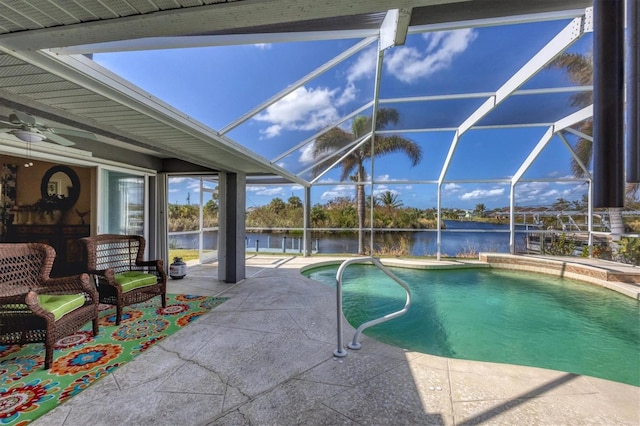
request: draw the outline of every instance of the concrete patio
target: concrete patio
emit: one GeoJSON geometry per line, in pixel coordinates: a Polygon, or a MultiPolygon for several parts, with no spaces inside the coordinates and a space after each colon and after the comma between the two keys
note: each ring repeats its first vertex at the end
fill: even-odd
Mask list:
{"type": "MultiPolygon", "coordinates": [[[[528,425],[640,425],[640,388],[585,376],[527,367],[450,359],[406,351],[362,337],[363,348],[339,359],[332,356],[336,345],[335,293],[332,289],[299,275],[300,268],[310,263],[328,261],[333,259],[262,255],[247,257],[247,279],[237,284],[218,282],[216,264],[191,266],[185,279],[169,281],[169,292],[222,296],[229,300],[38,420],[35,425],[253,425],[421,425],[432,424],[455,425],[486,424],[528,425]]],[[[354,331],[346,322],[345,343],[354,331]]]]}

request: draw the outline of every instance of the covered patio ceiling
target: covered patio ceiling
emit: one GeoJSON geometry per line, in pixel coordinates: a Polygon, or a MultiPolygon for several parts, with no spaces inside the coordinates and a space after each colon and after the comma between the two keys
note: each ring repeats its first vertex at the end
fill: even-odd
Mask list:
{"type": "MultiPolygon", "coordinates": [[[[94,133],[98,141],[72,138],[76,148],[110,160],[122,160],[161,171],[227,171],[309,185],[310,178],[277,165],[278,158],[266,159],[225,135],[230,129],[213,129],[96,64],[83,53],[285,41],[378,37],[386,17],[395,16],[391,42],[401,44],[409,31],[427,31],[491,25],[506,21],[514,23],[581,16],[592,0],[537,0],[501,0],[341,1],[287,0],[261,1],[245,0],[224,2],[164,1],[133,2],[119,1],[87,4],[73,1],[55,4],[48,1],[17,2],[0,0],[3,12],[0,18],[0,120],[7,121],[12,111],[28,112],[50,127],[66,127],[94,133]],[[394,16],[387,13],[390,9],[398,10],[394,16]]],[[[546,50],[542,56],[495,92],[487,95],[487,102],[455,127],[468,128],[506,96],[513,94],[517,87],[559,51],[556,46],[546,50]]],[[[583,111],[571,120],[584,119],[590,111],[583,111]]],[[[4,144],[13,144],[11,136],[1,135],[4,144]]],[[[275,102],[287,93],[283,92],[269,100],[275,102]]]]}

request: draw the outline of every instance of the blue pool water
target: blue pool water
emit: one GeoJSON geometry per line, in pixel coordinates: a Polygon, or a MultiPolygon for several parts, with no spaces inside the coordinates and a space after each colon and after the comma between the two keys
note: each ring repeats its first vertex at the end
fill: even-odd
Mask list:
{"type": "MultiPolygon", "coordinates": [[[[415,351],[448,357],[534,366],[593,376],[640,386],[640,302],[606,289],[566,279],[526,273],[483,269],[437,270],[419,270],[392,268],[393,272],[410,285],[413,299],[411,308],[405,315],[366,330],[365,334],[384,342],[415,351]]],[[[375,267],[368,265],[349,265],[343,274],[344,314],[355,328],[364,322],[401,309],[405,301],[404,290],[375,267]]],[[[308,270],[304,275],[334,287],[338,266],[308,270]]],[[[353,336],[345,336],[346,342],[353,336]]]]}

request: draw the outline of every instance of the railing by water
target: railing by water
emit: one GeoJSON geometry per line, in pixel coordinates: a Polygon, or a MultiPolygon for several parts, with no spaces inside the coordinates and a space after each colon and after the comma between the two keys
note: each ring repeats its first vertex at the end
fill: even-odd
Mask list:
{"type": "Polygon", "coordinates": [[[361,344],[358,341],[360,334],[367,328],[387,321],[405,314],[409,309],[411,302],[411,293],[410,289],[406,283],[394,274],[376,258],[372,257],[362,257],[345,260],[340,266],[336,274],[337,319],[337,349],[333,352],[336,357],[344,357],[348,354],[344,348],[343,341],[342,321],[343,317],[342,300],[342,275],[347,266],[354,263],[372,263],[376,266],[388,276],[406,290],[406,301],[404,307],[400,310],[386,315],[382,317],[364,323],[359,326],[354,335],[352,341],[348,344],[348,348],[356,350],[361,348],[361,344]]]}

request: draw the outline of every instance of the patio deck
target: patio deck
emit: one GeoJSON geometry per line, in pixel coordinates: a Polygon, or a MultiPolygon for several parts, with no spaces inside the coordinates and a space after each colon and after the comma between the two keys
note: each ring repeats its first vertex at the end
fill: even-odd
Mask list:
{"type": "MultiPolygon", "coordinates": [[[[333,260],[327,257],[315,258],[256,255],[247,257],[247,279],[237,284],[219,283],[215,264],[191,266],[185,279],[169,281],[169,292],[225,296],[231,299],[36,421],[35,425],[218,425],[426,425],[517,424],[538,425],[579,424],[640,425],[640,388],[591,377],[529,367],[451,359],[405,351],[362,336],[363,348],[339,360],[333,356],[336,343],[334,290],[299,275],[299,269],[310,263],[333,260]]],[[[353,329],[345,322],[345,343],[352,335],[353,329]]]]}

